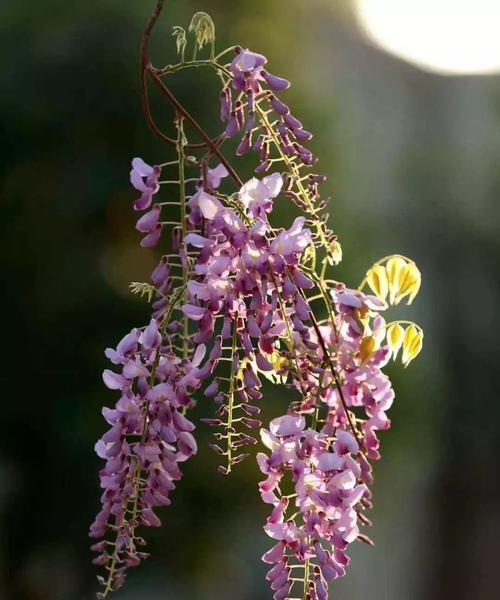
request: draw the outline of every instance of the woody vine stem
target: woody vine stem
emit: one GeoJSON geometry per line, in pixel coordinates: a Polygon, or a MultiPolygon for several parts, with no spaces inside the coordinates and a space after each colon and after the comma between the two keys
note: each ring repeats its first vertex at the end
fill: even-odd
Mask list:
{"type": "Polygon", "coordinates": [[[265,478],[258,486],[262,500],[273,508],[263,530],[276,544],[261,558],[270,565],[267,576],[275,600],[328,600],[330,582],[346,573],[348,545],[356,540],[373,543],[359,528],[370,523],[364,512],[371,507],[372,462],[380,458],[378,432],[391,426],[387,414],[395,395],[382,367],[401,353],[405,367],[421,351],[422,329],[408,320],[388,322],[381,313],[405,299],[411,304],[420,286],[420,272],[413,261],[401,255],[391,255],[373,264],[356,290],[335,279],[331,273],[342,257],[340,244],[329,226],[328,200],[321,198],[319,188],[326,178],[314,170],[318,158],[305,145],[312,137],[277,94],[289,88],[289,81],[266,70],[266,57],[236,45],[216,54],[214,24],[207,13],[195,13],[188,30],[176,25],[173,30],[180,62],[157,69],[150,63],[149,41],[165,2],[158,0],[142,38],[140,83],[146,124],[173,150],[176,159],[152,166],[138,157],[132,160],[131,183],[140,194],[132,207],[143,215],[137,221],[142,246],[163,248],[150,282],[132,282],[130,291],[146,298],[151,305],[150,323],[132,330],[105,355],[118,370],[104,370],[104,385],[120,394],[115,406],[102,411],[110,427],[96,444],[96,452],[106,463],[100,474],[102,508],[90,528],[96,564],[104,568],[99,599],[122,587],[128,568],[138,566],[148,555],[138,528],[161,525],[156,510],[170,504],[170,495],[182,474],[181,465],[198,451],[189,409],[212,397],[216,413],[200,420],[215,430],[211,447],[223,460],[217,471],[226,476],[250,454],[242,449],[257,445],[256,429],[265,450],[255,457],[265,478]],[[212,68],[221,84],[220,117],[226,128],[219,136],[211,137],[163,81],[183,69],[212,68]],[[265,429],[259,419],[263,377],[279,387],[295,390],[295,399],[265,429]],[[157,126],[149,102],[149,83],[172,105],[176,135],[171,137],[157,126]],[[222,151],[224,144],[238,156],[256,153],[258,177],[242,178],[222,151]],[[274,204],[287,202],[295,219],[284,228],[274,210],[274,204]],[[194,37],[191,59],[187,59],[190,36],[194,37]],[[224,191],[229,176],[236,191],[224,191]],[[199,138],[194,144],[187,139],[190,131],[199,138]],[[230,143],[240,137],[236,150],[230,143]]]}

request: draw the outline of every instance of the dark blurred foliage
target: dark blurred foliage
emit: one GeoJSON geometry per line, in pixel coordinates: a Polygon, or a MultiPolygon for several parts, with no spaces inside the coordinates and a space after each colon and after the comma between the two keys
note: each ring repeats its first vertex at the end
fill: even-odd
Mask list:
{"type": "MultiPolygon", "coordinates": [[[[499,298],[499,78],[444,78],[424,74],[367,46],[353,26],[345,1],[246,0],[231,4],[218,0],[171,2],[154,37],[154,57],[159,64],[173,59],[172,24],[187,24],[194,10],[208,10],[216,19],[219,47],[237,42],[268,54],[274,71],[295,81],[288,97],[310,129],[319,132],[313,144],[336,200],[332,201],[333,223],[343,242],[345,261],[338,273],[354,285],[374,260],[393,251],[411,255],[423,269],[423,297],[405,313],[425,326],[424,356],[406,371],[391,366],[398,397],[391,413],[395,429],[383,436],[384,459],[377,469],[374,512],[376,549],[356,546],[351,574],[338,585],[334,598],[427,599],[497,599],[496,562],[500,532],[500,489],[496,458],[500,453],[499,414],[496,380],[499,344],[496,314],[499,298]]],[[[146,279],[155,261],[154,253],[139,249],[130,203],[133,197],[128,181],[129,161],[135,154],[156,162],[169,159],[169,152],[147,129],[141,113],[138,77],[138,50],[142,28],[154,2],[40,0],[28,3],[0,2],[2,72],[0,82],[1,167],[1,270],[5,352],[1,374],[3,398],[0,468],[1,546],[0,597],[9,600],[90,599],[96,587],[86,531],[98,507],[97,461],[92,446],[105,427],[99,411],[114,398],[102,385],[103,349],[147,317],[147,305],[128,294],[128,281],[146,279]]],[[[187,465],[172,507],[162,512],[163,529],[148,533],[153,558],[131,576],[117,599],[263,600],[269,598],[259,557],[269,544],[260,528],[267,514],[256,493],[257,469],[251,458],[228,479],[216,474],[217,457],[206,449],[207,431],[199,429],[200,454],[187,465]]],[[[211,75],[191,72],[172,83],[176,93],[212,132],[216,131],[216,92],[211,75]]],[[[265,418],[276,415],[287,400],[269,389],[265,418]]],[[[173,113],[156,96],[152,102],[162,126],[168,129],[173,113]]],[[[200,405],[198,416],[210,410],[200,405]]]]}

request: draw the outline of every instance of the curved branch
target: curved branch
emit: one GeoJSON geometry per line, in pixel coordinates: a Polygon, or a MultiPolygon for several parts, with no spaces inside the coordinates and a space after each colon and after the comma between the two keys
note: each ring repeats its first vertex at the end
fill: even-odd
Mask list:
{"type": "Polygon", "coordinates": [[[185,109],[170,90],[163,82],[149,64],[147,70],[154,82],[158,87],[161,93],[167,98],[178,114],[182,115],[190,124],[194,130],[198,133],[199,137],[204,140],[204,147],[208,147],[214,155],[218,157],[227,170],[229,174],[236,184],[241,187],[243,182],[219,149],[218,138],[213,141],[191,114],[185,109]]]}
{"type": "MultiPolygon", "coordinates": [[[[176,147],[177,141],[166,134],[159,128],[153,118],[150,106],[147,85],[147,80],[148,74],[156,81],[155,71],[150,63],[149,52],[149,41],[154,27],[160,16],[162,10],[164,6],[165,0],[158,0],[144,31],[141,43],[140,56],[140,70],[141,96],[143,111],[149,128],[161,139],[172,146],[176,147]]],[[[177,113],[183,115],[193,126],[204,140],[201,144],[186,144],[184,147],[188,150],[196,150],[210,148],[221,160],[235,181],[234,172],[228,165],[217,151],[219,138],[211,139],[185,110],[179,110],[180,104],[173,95],[167,96],[177,113]]]]}
{"type": "Polygon", "coordinates": [[[141,96],[143,111],[148,125],[155,134],[163,140],[171,145],[176,146],[177,142],[165,134],[159,129],[154,120],[151,113],[149,102],[147,86],[147,70],[149,62],[149,40],[153,29],[160,15],[164,5],[164,0],[157,0],[155,8],[147,24],[142,37],[140,53],[140,70],[141,92],[141,96]]]}

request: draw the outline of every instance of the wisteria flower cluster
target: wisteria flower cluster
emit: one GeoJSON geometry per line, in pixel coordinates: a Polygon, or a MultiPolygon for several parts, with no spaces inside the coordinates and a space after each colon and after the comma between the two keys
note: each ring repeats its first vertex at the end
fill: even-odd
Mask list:
{"type": "Polygon", "coordinates": [[[404,300],[410,305],[420,287],[420,274],[413,260],[395,254],[374,264],[356,290],[333,278],[331,272],[342,257],[339,242],[330,228],[318,187],[326,178],[315,171],[316,157],[305,145],[312,137],[277,94],[290,86],[288,81],[269,72],[265,56],[236,46],[215,55],[215,27],[206,13],[196,13],[187,32],[179,26],[173,29],[181,62],[159,69],[149,64],[148,39],[164,3],[160,0],[144,34],[142,55],[144,108],[148,124],[175,151],[175,160],[153,165],[134,157],[130,178],[137,195],[133,204],[143,247],[159,249],[159,261],[148,283],[132,283],[132,291],[147,297],[152,309],[148,324],[131,330],[114,348],[105,350],[112,367],[103,371],[104,384],[118,396],[114,407],[102,410],[109,427],[94,448],[105,463],[100,473],[102,507],[90,529],[97,564],[103,568],[101,599],[122,586],[126,572],[148,556],[140,529],[160,525],[159,508],[170,505],[170,496],[182,474],[182,464],[198,451],[190,411],[197,401],[208,407],[201,425],[213,428],[212,448],[220,457],[219,473],[228,474],[260,443],[263,449],[256,456],[263,479],[259,485],[260,496],[271,512],[263,529],[275,544],[261,558],[270,566],[267,576],[274,600],[328,600],[328,583],[345,574],[349,561],[347,547],[356,540],[372,543],[361,527],[371,524],[365,513],[371,506],[372,463],[380,458],[379,432],[391,427],[387,414],[395,395],[383,366],[400,355],[405,366],[421,351],[423,334],[419,326],[407,321],[386,321],[385,311],[404,300]],[[181,70],[203,66],[214,70],[223,86],[220,95],[221,135],[211,139],[165,84],[165,78],[181,70]],[[259,418],[264,378],[295,391],[293,402],[276,410],[280,415],[264,428],[259,418]],[[175,137],[170,137],[157,127],[150,110],[146,85],[151,80],[174,108],[175,137]],[[257,154],[256,176],[242,180],[221,150],[226,146],[238,156],[252,152],[257,154]],[[285,226],[275,222],[284,204],[293,216],[285,226]],[[187,59],[189,33],[194,34],[193,58],[187,59]],[[210,58],[196,56],[208,44],[210,58]],[[191,144],[187,134],[195,133],[199,141],[191,144]]]}

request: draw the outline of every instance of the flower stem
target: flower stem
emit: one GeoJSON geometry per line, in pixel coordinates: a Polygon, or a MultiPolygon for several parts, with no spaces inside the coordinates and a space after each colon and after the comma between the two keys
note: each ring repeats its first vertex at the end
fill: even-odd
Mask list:
{"type": "MultiPolygon", "coordinates": [[[[231,448],[232,438],[233,412],[234,406],[234,394],[235,372],[233,361],[231,363],[231,370],[229,379],[228,402],[227,434],[227,473],[231,472],[232,458],[232,446],[231,448]]],[[[231,353],[231,359],[233,359],[237,349],[238,318],[238,313],[236,313],[234,318],[233,325],[231,353]]]]}
{"type": "MultiPolygon", "coordinates": [[[[177,145],[178,161],[179,195],[180,209],[181,213],[180,218],[181,222],[182,240],[184,240],[187,234],[186,217],[186,201],[185,178],[185,158],[184,147],[186,142],[183,125],[183,117],[179,114],[177,123],[178,133],[177,145]]],[[[187,315],[183,314],[182,318],[183,330],[182,351],[183,359],[187,359],[188,355],[188,343],[189,327],[187,315]]],[[[183,294],[183,303],[187,303],[188,265],[182,265],[182,279],[184,291],[183,294]]]]}

